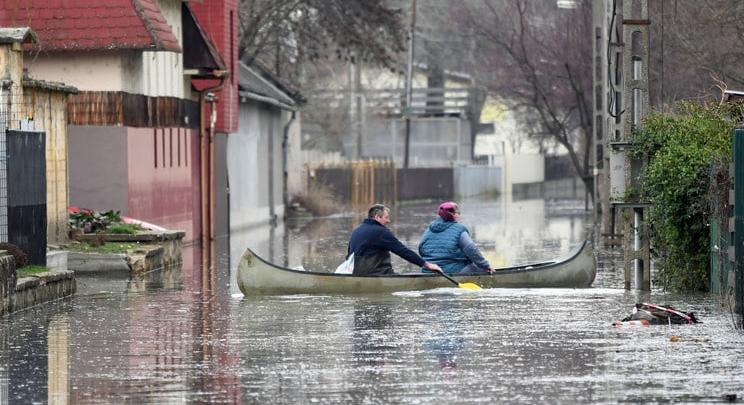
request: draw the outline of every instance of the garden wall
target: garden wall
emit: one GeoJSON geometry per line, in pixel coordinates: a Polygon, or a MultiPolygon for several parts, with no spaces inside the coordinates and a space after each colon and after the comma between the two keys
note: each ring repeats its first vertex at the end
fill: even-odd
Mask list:
{"type": "Polygon", "coordinates": [[[76,285],[73,271],[54,271],[38,273],[31,277],[17,278],[14,259],[4,251],[0,251],[0,316],[36,305],[72,295],[75,291],[76,285]]]}
{"type": "Polygon", "coordinates": [[[14,292],[16,281],[16,275],[14,262],[13,258],[4,251],[0,251],[0,315],[7,313],[10,306],[10,297],[14,292]]]}

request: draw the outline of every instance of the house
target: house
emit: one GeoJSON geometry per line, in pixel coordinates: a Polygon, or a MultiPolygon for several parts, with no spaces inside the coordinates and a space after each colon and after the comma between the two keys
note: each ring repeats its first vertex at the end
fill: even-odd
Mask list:
{"type": "Polygon", "coordinates": [[[71,96],[67,110],[69,141],[69,204],[99,210],[118,209],[122,214],[173,229],[186,230],[186,243],[213,239],[215,234],[215,207],[227,194],[215,187],[215,173],[219,173],[217,140],[237,128],[237,79],[231,76],[236,57],[237,5],[235,1],[128,0],[24,1],[0,0],[0,25],[8,26],[22,20],[38,33],[38,44],[26,45],[26,68],[31,78],[65,83],[79,89],[79,93],[71,96]]]}
{"type": "Polygon", "coordinates": [[[298,109],[304,101],[301,95],[278,80],[259,65],[249,66],[239,62],[239,131],[228,137],[226,160],[229,186],[229,215],[230,233],[233,238],[231,245],[236,251],[230,253],[236,263],[247,245],[267,255],[269,240],[265,237],[271,233],[267,229],[283,219],[285,207],[290,195],[299,193],[301,168],[292,166],[299,161],[299,138],[300,118],[298,109]]]}
{"type": "Polygon", "coordinates": [[[66,113],[68,96],[77,92],[76,88],[60,83],[32,79],[23,73],[24,60],[23,45],[37,43],[38,36],[28,27],[14,28],[0,28],[0,117],[0,141],[3,157],[0,161],[0,177],[2,181],[0,189],[0,240],[18,245],[28,256],[32,264],[45,264],[47,243],[58,243],[67,239],[67,203],[68,199],[67,180],[67,136],[66,113]]]}
{"type": "Polygon", "coordinates": [[[333,73],[318,79],[314,90],[307,91],[309,102],[304,114],[302,142],[304,149],[318,148],[327,151],[342,149],[344,156],[354,159],[383,157],[392,159],[398,168],[405,165],[406,118],[410,118],[409,165],[413,167],[437,167],[471,163],[474,134],[471,130],[471,122],[478,111],[472,77],[461,72],[445,71],[442,84],[434,87],[429,87],[428,76],[429,68],[423,64],[415,64],[412,75],[411,105],[406,107],[405,75],[385,68],[352,64],[344,67],[338,66],[328,67],[333,73]]]}

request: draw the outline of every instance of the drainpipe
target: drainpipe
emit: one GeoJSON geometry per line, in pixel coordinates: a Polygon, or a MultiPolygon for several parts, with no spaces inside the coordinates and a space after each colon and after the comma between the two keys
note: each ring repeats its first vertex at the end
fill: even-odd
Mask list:
{"type": "Polygon", "coordinates": [[[275,202],[274,193],[274,129],[275,127],[273,117],[269,118],[269,127],[267,143],[268,145],[268,195],[269,217],[269,223],[272,229],[276,226],[275,202]]]}
{"type": "MultiPolygon", "coordinates": [[[[220,78],[220,83],[216,86],[204,89],[200,94],[199,102],[200,110],[200,179],[201,191],[200,195],[201,215],[202,269],[208,269],[213,262],[211,247],[211,243],[214,239],[215,229],[214,208],[215,204],[214,187],[214,158],[215,154],[214,143],[214,137],[216,121],[216,98],[213,93],[224,87],[227,77],[225,71],[217,71],[214,75],[220,78]],[[208,102],[210,106],[209,125],[206,129],[203,125],[205,121],[205,107],[208,102]]],[[[206,275],[206,271],[201,274],[206,275]]]]}
{"type": "Polygon", "coordinates": [[[217,103],[216,97],[213,96],[211,100],[207,100],[211,103],[211,108],[209,134],[209,201],[210,225],[209,236],[210,248],[212,243],[215,239],[215,205],[216,196],[215,175],[215,129],[217,117],[216,105],[217,103]]]}
{"type": "Polygon", "coordinates": [[[282,144],[283,154],[283,196],[283,202],[285,209],[285,216],[286,214],[286,210],[289,202],[288,199],[288,187],[287,183],[288,177],[288,133],[291,126],[295,120],[296,116],[296,111],[292,110],[290,120],[285,124],[283,132],[283,140],[282,144]]]}

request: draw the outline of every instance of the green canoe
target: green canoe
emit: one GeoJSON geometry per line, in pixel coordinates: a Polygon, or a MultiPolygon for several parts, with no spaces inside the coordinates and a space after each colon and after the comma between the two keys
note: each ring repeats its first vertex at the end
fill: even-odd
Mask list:
{"type": "MultiPolygon", "coordinates": [[[[432,273],[411,273],[382,276],[372,276],[362,277],[345,274],[296,270],[275,265],[259,257],[247,248],[239,263],[237,276],[238,286],[244,295],[301,294],[351,294],[422,290],[454,286],[451,282],[440,275],[432,273]]],[[[555,260],[496,269],[492,275],[485,274],[471,275],[450,275],[459,283],[475,283],[484,288],[583,288],[591,286],[596,276],[596,262],[591,244],[585,240],[565,257],[555,260]]]]}

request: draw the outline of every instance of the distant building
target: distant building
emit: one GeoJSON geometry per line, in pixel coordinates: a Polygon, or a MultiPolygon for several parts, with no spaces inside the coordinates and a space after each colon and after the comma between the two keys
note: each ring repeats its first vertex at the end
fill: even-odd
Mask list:
{"type": "Polygon", "coordinates": [[[239,131],[228,136],[226,160],[229,190],[229,209],[230,251],[231,263],[238,263],[247,246],[270,260],[279,260],[274,254],[272,243],[283,236],[284,228],[275,226],[284,220],[287,203],[291,196],[301,194],[303,181],[299,137],[301,119],[299,109],[303,101],[302,96],[259,66],[239,63],[239,131]]]}
{"type": "Polygon", "coordinates": [[[225,190],[217,190],[214,185],[215,172],[219,172],[220,149],[210,149],[210,142],[237,129],[237,77],[231,76],[237,59],[237,6],[235,1],[190,2],[170,0],[82,0],[71,2],[30,0],[23,2],[3,2],[0,25],[8,25],[21,21],[30,25],[38,34],[38,44],[26,46],[26,68],[31,78],[60,82],[77,87],[81,91],[69,99],[69,204],[99,210],[115,209],[128,216],[187,232],[187,241],[211,236],[206,231],[213,226],[216,201],[227,199],[225,190]]]}
{"type": "Polygon", "coordinates": [[[302,142],[305,149],[317,148],[331,151],[340,148],[347,159],[372,158],[389,158],[395,161],[397,167],[402,167],[405,159],[406,117],[411,117],[409,149],[409,165],[413,167],[436,167],[470,163],[472,159],[472,142],[474,134],[471,130],[474,101],[471,78],[465,74],[454,72],[446,72],[443,87],[427,88],[426,66],[418,65],[414,74],[411,106],[405,106],[406,95],[404,75],[382,68],[364,67],[360,69],[352,64],[346,71],[331,77],[314,91],[310,91],[305,94],[309,101],[304,113],[302,142]]]}

